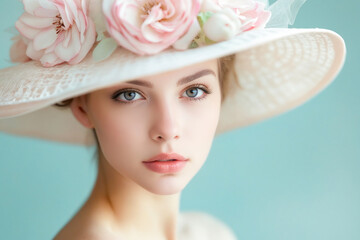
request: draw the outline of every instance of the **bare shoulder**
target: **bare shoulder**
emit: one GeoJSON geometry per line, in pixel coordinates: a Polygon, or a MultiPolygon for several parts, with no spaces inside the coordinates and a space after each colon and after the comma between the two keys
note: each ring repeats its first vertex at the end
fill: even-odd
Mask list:
{"type": "Polygon", "coordinates": [[[71,239],[78,240],[104,240],[102,239],[111,240],[119,240],[119,238],[113,234],[112,234],[107,230],[103,229],[98,226],[93,226],[89,225],[85,226],[78,226],[78,228],[74,225],[67,225],[57,233],[53,240],[67,240],[71,239]]]}
{"type": "MultiPolygon", "coordinates": [[[[84,223],[86,224],[77,224],[77,222],[71,221],[63,227],[56,235],[53,239],[54,240],[66,240],[70,239],[79,240],[98,240],[102,239],[101,234],[99,233],[99,229],[98,227],[94,228],[90,224],[84,223]]],[[[110,238],[105,238],[108,239],[110,238]]]]}
{"type": "Polygon", "coordinates": [[[102,218],[96,218],[90,215],[84,214],[80,212],[71,219],[56,235],[52,240],[67,240],[71,239],[76,240],[104,240],[102,239],[111,240],[117,240],[122,239],[112,231],[111,232],[104,222],[100,220],[102,218]]]}
{"type": "Polygon", "coordinates": [[[180,214],[180,218],[179,225],[180,223],[179,231],[180,239],[193,240],[193,239],[210,240],[219,240],[217,239],[226,240],[235,240],[237,239],[232,229],[219,219],[207,213],[203,212],[193,211],[183,212],[180,214]]]}

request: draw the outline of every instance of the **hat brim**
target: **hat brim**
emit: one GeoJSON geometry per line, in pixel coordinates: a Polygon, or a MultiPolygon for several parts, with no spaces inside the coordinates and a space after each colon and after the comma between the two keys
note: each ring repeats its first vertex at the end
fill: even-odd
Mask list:
{"type": "Polygon", "coordinates": [[[0,70],[0,118],[9,118],[0,120],[0,130],[10,133],[59,141],[89,145],[94,143],[91,132],[79,124],[68,109],[64,110],[55,109],[52,105],[57,102],[126,81],[181,68],[193,64],[229,55],[236,54],[233,72],[229,74],[230,91],[223,103],[217,134],[263,120],[287,111],[305,102],[326,87],[336,76],[343,65],[345,57],[345,45],[343,39],[337,34],[331,31],[323,29],[263,29],[246,32],[230,40],[207,46],[183,51],[168,50],[154,56],[138,56],[126,50],[119,48],[107,59],[101,62],[95,62],[90,55],[81,63],[74,65],[64,64],[46,69],[37,62],[33,61],[0,70]]]}

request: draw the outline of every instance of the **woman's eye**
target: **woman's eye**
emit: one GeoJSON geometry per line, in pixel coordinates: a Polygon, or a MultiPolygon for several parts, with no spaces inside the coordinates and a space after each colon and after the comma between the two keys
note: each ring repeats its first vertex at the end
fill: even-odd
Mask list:
{"type": "Polygon", "coordinates": [[[122,91],[114,95],[113,99],[127,103],[128,102],[132,102],[134,101],[142,98],[142,95],[136,91],[130,90],[126,90],[128,91],[122,91]]]}
{"type": "Polygon", "coordinates": [[[199,87],[193,87],[188,89],[184,92],[183,96],[185,97],[194,98],[192,99],[197,99],[202,98],[202,95],[203,97],[204,93],[208,93],[205,90],[199,87]]]}
{"type": "MultiPolygon", "coordinates": [[[[129,89],[121,90],[120,90],[113,95],[112,98],[113,99],[122,103],[132,103],[139,99],[140,99],[144,98],[142,94],[139,92],[135,90],[129,89]]],[[[210,91],[206,88],[201,85],[202,86],[198,85],[200,86],[191,87],[186,90],[183,94],[182,96],[191,100],[200,100],[206,97],[206,95],[210,94],[210,91]]]]}

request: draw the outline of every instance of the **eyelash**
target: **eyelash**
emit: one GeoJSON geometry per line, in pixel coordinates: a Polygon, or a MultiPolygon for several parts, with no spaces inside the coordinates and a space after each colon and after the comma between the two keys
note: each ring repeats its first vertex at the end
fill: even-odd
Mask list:
{"type": "MultiPolygon", "coordinates": [[[[205,86],[201,84],[195,84],[190,86],[183,92],[185,92],[188,90],[195,88],[197,88],[203,91],[204,92],[203,96],[202,96],[198,98],[194,98],[188,97],[190,100],[191,101],[199,101],[204,99],[208,96],[207,95],[211,94],[211,91],[205,86]]],[[[122,94],[128,92],[135,92],[143,96],[143,93],[140,91],[135,89],[127,88],[126,89],[122,89],[114,93],[111,98],[116,101],[125,104],[130,104],[136,101],[129,101],[117,100],[118,97],[122,94]]]]}

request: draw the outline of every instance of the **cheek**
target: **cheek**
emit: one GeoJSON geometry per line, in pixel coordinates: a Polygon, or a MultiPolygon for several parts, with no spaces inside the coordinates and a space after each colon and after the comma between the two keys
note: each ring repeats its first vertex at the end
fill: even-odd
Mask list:
{"type": "Polygon", "coordinates": [[[216,128],[219,116],[219,112],[217,108],[212,105],[212,107],[205,106],[203,107],[199,105],[199,107],[188,113],[190,115],[189,116],[187,120],[187,126],[186,128],[188,132],[187,133],[188,135],[192,135],[192,137],[197,139],[212,135],[216,128]]]}
{"type": "Polygon", "coordinates": [[[121,105],[119,108],[114,108],[110,110],[102,110],[101,109],[94,122],[95,127],[103,154],[110,164],[119,171],[124,168],[132,168],[131,159],[140,158],[143,156],[138,156],[139,150],[139,146],[145,146],[145,139],[144,134],[138,134],[145,132],[144,125],[140,123],[144,120],[143,116],[134,116],[134,114],[129,111],[124,111],[125,108],[120,109],[121,105]]]}
{"type": "Polygon", "coordinates": [[[208,95],[205,99],[197,101],[190,103],[191,107],[189,107],[190,111],[188,114],[189,116],[188,123],[192,130],[194,134],[196,133],[200,135],[197,138],[201,137],[212,136],[215,132],[219,119],[220,110],[221,104],[221,99],[220,88],[217,86],[210,95],[208,95]]]}
{"type": "Polygon", "coordinates": [[[205,161],[207,157],[211,147],[215,134],[219,119],[220,109],[221,105],[220,101],[220,94],[217,94],[208,100],[203,100],[203,102],[196,103],[193,108],[189,108],[192,110],[187,113],[188,117],[186,125],[186,129],[185,134],[188,142],[188,146],[192,148],[194,156],[198,160],[198,164],[202,165],[205,161]]]}

